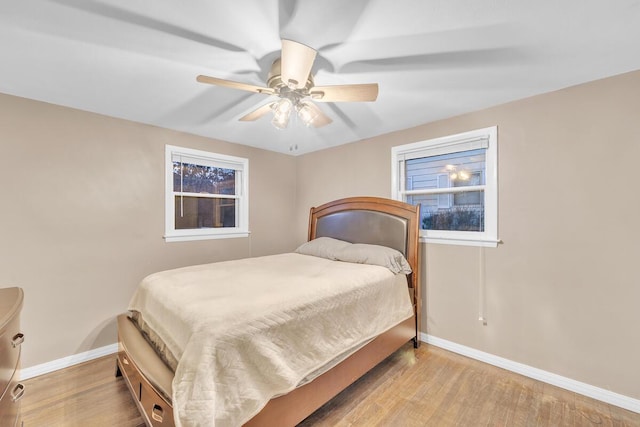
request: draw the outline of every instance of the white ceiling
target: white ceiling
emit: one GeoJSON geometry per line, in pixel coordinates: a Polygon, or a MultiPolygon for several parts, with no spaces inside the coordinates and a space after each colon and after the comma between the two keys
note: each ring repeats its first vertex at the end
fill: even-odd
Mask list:
{"type": "Polygon", "coordinates": [[[374,136],[600,78],[640,69],[640,0],[424,0],[325,0],[321,1],[263,0],[206,1],[76,0],[4,1],[0,9],[0,92],[237,143],[297,155],[374,136]],[[379,97],[375,103],[318,103],[334,123],[316,130],[292,120],[287,130],[275,130],[268,115],[255,122],[237,122],[238,118],[267,101],[264,95],[196,83],[196,75],[202,74],[264,86],[271,62],[279,56],[282,37],[314,47],[319,52],[313,70],[317,85],[379,82],[379,97]]]}

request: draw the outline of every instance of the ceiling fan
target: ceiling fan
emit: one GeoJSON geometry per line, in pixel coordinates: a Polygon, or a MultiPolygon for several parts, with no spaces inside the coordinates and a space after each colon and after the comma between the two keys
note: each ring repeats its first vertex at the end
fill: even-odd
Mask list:
{"type": "Polygon", "coordinates": [[[196,77],[198,82],[263,94],[278,96],[278,100],[266,104],[240,118],[239,121],[254,121],[273,110],[274,116],[272,122],[275,127],[282,129],[287,127],[292,111],[296,111],[297,115],[307,126],[322,127],[333,121],[311,101],[322,102],[369,102],[377,100],[378,90],[378,83],[323,86],[315,86],[311,70],[317,54],[316,50],[303,44],[290,40],[283,39],[281,57],[274,61],[269,72],[266,87],[259,86],[202,75],[196,77]]]}

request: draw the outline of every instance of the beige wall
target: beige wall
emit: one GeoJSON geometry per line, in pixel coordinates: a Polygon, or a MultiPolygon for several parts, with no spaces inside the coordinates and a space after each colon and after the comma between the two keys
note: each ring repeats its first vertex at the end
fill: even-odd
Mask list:
{"type": "Polygon", "coordinates": [[[2,152],[0,172],[2,203],[0,211],[0,286],[21,286],[26,291],[22,322],[26,337],[23,349],[23,366],[28,367],[117,342],[114,315],[124,311],[137,283],[148,273],[179,266],[288,251],[295,243],[290,226],[294,219],[293,206],[296,190],[294,157],[208,139],[0,94],[0,145],[2,152]],[[164,243],[164,144],[171,144],[250,158],[250,238],[164,243]]]}
{"type": "Polygon", "coordinates": [[[637,187],[640,163],[640,72],[634,72],[351,144],[299,157],[298,161],[297,216],[299,220],[297,242],[305,240],[307,207],[341,197],[357,195],[390,196],[390,148],[395,145],[497,125],[499,137],[499,237],[505,242],[497,248],[484,249],[486,280],[484,289],[486,326],[479,322],[480,248],[429,244],[425,246],[425,322],[422,329],[429,334],[638,399],[640,395],[640,332],[640,272],[638,266],[640,251],[640,192],[637,187]]]}

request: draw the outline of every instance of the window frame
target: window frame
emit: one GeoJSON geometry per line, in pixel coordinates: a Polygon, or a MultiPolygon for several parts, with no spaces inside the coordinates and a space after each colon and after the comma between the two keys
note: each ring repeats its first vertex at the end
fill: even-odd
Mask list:
{"type": "Polygon", "coordinates": [[[475,189],[482,189],[484,194],[484,232],[468,231],[436,230],[426,230],[420,229],[420,242],[474,246],[496,247],[499,242],[498,235],[498,154],[497,125],[472,131],[391,147],[391,175],[392,195],[393,199],[405,202],[408,195],[419,194],[438,194],[441,189],[406,191],[405,167],[404,163],[407,157],[415,156],[426,157],[463,151],[471,151],[471,149],[460,150],[477,142],[484,141],[488,144],[485,154],[485,184],[471,187],[450,187],[454,188],[464,188],[468,191],[475,189]]]}
{"type": "Polygon", "coordinates": [[[164,238],[166,242],[174,242],[213,239],[249,237],[249,223],[248,219],[249,205],[249,191],[248,187],[249,177],[249,159],[188,148],[175,146],[166,144],[165,149],[165,231],[164,238]],[[236,227],[212,227],[192,229],[175,229],[175,196],[182,192],[175,192],[173,186],[173,159],[175,155],[182,155],[194,159],[200,159],[204,162],[223,164],[225,168],[236,170],[236,179],[240,181],[236,185],[237,194],[232,197],[228,195],[217,195],[221,198],[233,198],[237,204],[236,227]]]}

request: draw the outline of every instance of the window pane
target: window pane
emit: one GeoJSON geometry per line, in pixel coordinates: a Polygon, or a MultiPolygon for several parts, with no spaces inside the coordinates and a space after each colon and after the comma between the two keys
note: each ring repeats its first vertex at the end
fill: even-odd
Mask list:
{"type": "Polygon", "coordinates": [[[209,228],[236,227],[236,199],[226,199],[195,197],[187,197],[175,196],[175,229],[190,229],[209,228]]]}
{"type": "Polygon", "coordinates": [[[407,197],[407,202],[415,205],[420,203],[421,209],[421,228],[427,230],[475,231],[480,232],[484,231],[484,204],[476,205],[471,204],[463,205],[458,205],[455,198],[474,200],[478,199],[483,200],[484,196],[483,191],[473,191],[454,194],[448,193],[444,194],[454,200],[454,205],[446,209],[434,207],[434,200],[443,196],[443,194],[433,195],[416,195],[407,197]]]}
{"type": "Polygon", "coordinates": [[[405,186],[406,190],[432,189],[485,184],[484,174],[486,161],[486,148],[477,150],[467,151],[407,160],[405,175],[406,179],[405,186]]]}
{"type": "MultiPolygon", "coordinates": [[[[484,194],[480,191],[470,191],[466,192],[453,194],[453,202],[454,206],[481,207],[484,205],[484,194]]],[[[458,173],[456,179],[452,179],[453,187],[461,187],[479,185],[484,185],[483,173],[480,171],[458,173]]]]}
{"type": "MultiPolygon", "coordinates": [[[[425,190],[485,185],[486,149],[473,150],[407,160],[405,164],[406,190],[425,190]]],[[[484,191],[466,191],[464,192],[450,192],[432,194],[407,196],[407,202],[411,204],[420,204],[422,217],[421,228],[430,230],[475,231],[484,232],[484,191]]]]}
{"type": "Polygon", "coordinates": [[[468,191],[470,192],[465,192],[453,194],[453,205],[456,207],[463,207],[476,208],[483,209],[484,203],[484,195],[482,191],[468,191]]]}
{"type": "MultiPolygon", "coordinates": [[[[485,184],[483,176],[483,169],[479,170],[474,170],[469,168],[465,168],[457,172],[450,173],[450,177],[451,181],[453,187],[459,187],[479,185],[483,185],[485,184]]],[[[484,169],[484,163],[480,166],[484,169]]]]}
{"type": "Polygon", "coordinates": [[[173,162],[173,185],[174,191],[179,192],[203,193],[214,194],[235,195],[236,181],[236,170],[178,162],[173,162]]]}

